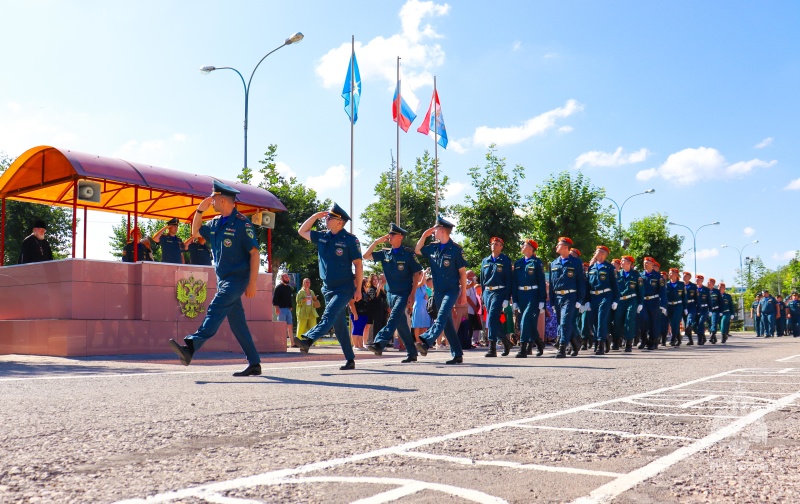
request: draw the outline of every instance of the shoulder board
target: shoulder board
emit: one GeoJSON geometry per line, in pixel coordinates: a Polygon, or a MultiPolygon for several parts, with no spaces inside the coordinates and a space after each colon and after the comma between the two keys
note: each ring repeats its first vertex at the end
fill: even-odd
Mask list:
{"type": "Polygon", "coordinates": [[[451,240],[451,243],[456,247],[460,249],[464,248],[459,244],[451,240]]]}
{"type": "Polygon", "coordinates": [[[412,254],[416,252],[415,251],[413,248],[404,246],[404,247],[401,248],[407,252],[412,253],[412,254]]]}
{"type": "Polygon", "coordinates": [[[236,214],[237,219],[245,221],[250,222],[250,221],[247,217],[242,214],[238,212],[236,214]]]}

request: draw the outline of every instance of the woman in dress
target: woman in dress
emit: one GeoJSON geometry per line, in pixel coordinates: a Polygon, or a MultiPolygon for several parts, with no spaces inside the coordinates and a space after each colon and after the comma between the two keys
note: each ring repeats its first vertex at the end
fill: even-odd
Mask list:
{"type": "Polygon", "coordinates": [[[302,287],[298,292],[296,298],[297,335],[298,338],[307,332],[316,325],[318,314],[314,306],[314,302],[318,298],[310,288],[311,283],[309,278],[305,278],[302,283],[302,287]]]}
{"type": "Polygon", "coordinates": [[[370,323],[368,312],[368,300],[367,287],[369,279],[364,277],[361,285],[362,295],[361,299],[357,303],[352,298],[349,303],[351,322],[351,342],[354,348],[361,350],[365,350],[364,341],[365,330],[368,334],[370,323]]]}
{"type": "Polygon", "coordinates": [[[368,302],[367,307],[369,319],[372,331],[372,337],[368,331],[363,334],[371,339],[386,325],[387,317],[386,307],[388,304],[384,290],[384,284],[383,279],[376,274],[371,274],[369,277],[367,295],[368,302]]]}
{"type": "Polygon", "coordinates": [[[430,272],[426,271],[415,288],[414,295],[414,302],[412,310],[412,327],[415,337],[415,341],[419,341],[419,336],[431,326],[431,318],[426,309],[426,304],[428,297],[432,295],[432,278],[430,272]]]}

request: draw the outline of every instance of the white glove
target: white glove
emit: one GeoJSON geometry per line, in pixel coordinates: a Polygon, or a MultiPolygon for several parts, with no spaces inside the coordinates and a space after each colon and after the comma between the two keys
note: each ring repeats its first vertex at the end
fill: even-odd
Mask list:
{"type": "Polygon", "coordinates": [[[513,310],[518,311],[519,311],[519,307],[517,303],[513,303],[513,307],[512,305],[513,310]]]}
{"type": "Polygon", "coordinates": [[[641,312],[643,307],[642,305],[638,305],[637,310],[637,314],[641,312]]]}
{"type": "Polygon", "coordinates": [[[591,306],[590,302],[588,302],[584,304],[584,311],[591,311],[591,306]]]}
{"type": "Polygon", "coordinates": [[[539,305],[539,309],[540,311],[544,311],[545,305],[545,303],[544,302],[540,302],[539,305]]]}
{"type": "Polygon", "coordinates": [[[665,307],[661,307],[660,309],[662,313],[662,314],[667,315],[667,309],[665,307]]]}
{"type": "Polygon", "coordinates": [[[576,309],[580,310],[582,314],[582,312],[583,312],[581,303],[580,302],[576,302],[576,309]]]}
{"type": "Polygon", "coordinates": [[[688,315],[688,310],[686,309],[683,310],[684,315],[688,315]]]}
{"type": "Polygon", "coordinates": [[[505,309],[509,304],[508,300],[504,300],[502,304],[502,308],[505,309]]]}
{"type": "Polygon", "coordinates": [[[616,310],[618,305],[618,303],[616,302],[612,302],[611,308],[613,309],[611,310],[616,310]]]}

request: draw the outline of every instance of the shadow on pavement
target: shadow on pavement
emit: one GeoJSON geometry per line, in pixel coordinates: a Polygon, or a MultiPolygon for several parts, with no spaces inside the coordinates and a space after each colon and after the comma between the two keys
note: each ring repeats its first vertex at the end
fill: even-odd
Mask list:
{"type": "Polygon", "coordinates": [[[281,377],[273,376],[260,376],[262,381],[258,382],[249,380],[237,382],[223,381],[196,381],[195,383],[199,385],[212,384],[223,384],[228,385],[233,383],[244,384],[273,384],[288,385],[308,385],[351,389],[363,389],[387,392],[395,392],[400,393],[413,392],[417,392],[419,389],[405,389],[396,387],[367,384],[337,383],[337,382],[305,380],[281,377]]]}

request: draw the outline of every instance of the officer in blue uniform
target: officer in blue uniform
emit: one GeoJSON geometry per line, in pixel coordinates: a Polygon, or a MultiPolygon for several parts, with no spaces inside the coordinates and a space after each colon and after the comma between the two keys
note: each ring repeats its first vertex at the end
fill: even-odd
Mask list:
{"type": "Polygon", "coordinates": [[[705,333],[710,307],[710,289],[703,285],[704,279],[703,275],[696,275],[697,289],[697,302],[695,327],[697,334],[698,345],[705,345],[706,341],[705,333]]]}
{"type": "Polygon", "coordinates": [[[682,341],[680,329],[680,323],[684,315],[688,313],[687,306],[686,290],[684,282],[679,280],[679,270],[676,268],[670,268],[668,272],[669,279],[666,285],[667,309],[667,318],[671,332],[670,346],[680,346],[682,341]]]}
{"type": "Polygon", "coordinates": [[[223,320],[227,317],[229,325],[247,358],[249,366],[233,376],[261,375],[260,358],[247,325],[245,313],[241,299],[242,294],[251,299],[256,295],[256,284],[260,263],[259,245],[255,237],[255,230],[249,219],[238,212],[235,206],[236,195],[239,191],[221,182],[215,180],[213,184],[213,194],[198,205],[192,224],[192,236],[201,236],[208,241],[212,248],[216,264],[217,292],[207,308],[206,315],[198,331],[184,338],[185,345],[180,345],[170,338],[170,347],[178,356],[183,364],[188,366],[194,353],[216,333],[223,320]],[[202,215],[211,205],[220,215],[205,225],[202,220],[202,215]]]}
{"type": "Polygon", "coordinates": [[[521,250],[523,257],[514,263],[511,290],[514,309],[520,311],[520,334],[521,350],[516,354],[516,358],[526,358],[535,342],[537,349],[537,357],[543,354],[545,344],[542,337],[538,332],[538,317],[544,313],[546,297],[546,285],[542,261],[535,255],[538,245],[534,239],[528,239],[523,244],[521,250]]]}
{"type": "Polygon", "coordinates": [[[781,295],[777,295],[776,298],[777,309],[776,310],[776,332],[778,337],[782,337],[785,333],[786,327],[786,306],[781,295]]]}
{"type": "Polygon", "coordinates": [[[198,237],[193,240],[190,238],[188,241],[187,251],[189,256],[189,263],[193,265],[201,265],[208,266],[212,265],[212,253],[211,248],[207,242],[202,237],[198,237]]]}
{"type": "Polygon", "coordinates": [[[452,311],[455,304],[466,305],[466,263],[461,246],[451,240],[450,235],[454,225],[438,214],[436,225],[423,232],[415,247],[415,253],[429,259],[434,287],[434,298],[438,311],[430,328],[419,337],[420,341],[416,345],[420,354],[425,356],[440,334],[444,332],[451,350],[452,359],[445,362],[447,364],[463,364],[463,351],[453,322],[452,311]],[[425,246],[425,240],[433,234],[436,241],[425,246]]]}
{"type": "Polygon", "coordinates": [[[724,345],[730,336],[730,324],[731,318],[735,312],[736,308],[732,296],[726,292],[726,286],[724,282],[719,284],[720,298],[721,330],[722,337],[721,341],[724,345]]]}
{"type": "Polygon", "coordinates": [[[337,339],[341,346],[346,362],[339,370],[355,370],[355,356],[350,338],[346,309],[350,300],[360,301],[363,273],[362,254],[358,238],[343,228],[350,219],[349,215],[335,202],[329,210],[315,213],[302,224],[298,231],[299,235],[317,246],[320,275],[323,282],[322,293],[326,302],[324,311],[317,325],[303,335],[293,338],[302,353],[307,353],[316,340],[325,335],[333,328],[337,339]],[[327,232],[311,230],[318,219],[324,219],[327,232]]]}
{"type": "Polygon", "coordinates": [[[777,306],[777,302],[767,289],[764,288],[762,298],[759,304],[759,311],[761,315],[764,335],[767,338],[773,337],[775,333],[775,322],[777,306]]]}
{"type": "Polygon", "coordinates": [[[793,292],[789,301],[788,300],[787,306],[789,313],[787,317],[787,335],[791,335],[794,337],[800,336],[800,299],[797,292],[793,292]]]}
{"type": "MultiPolygon", "coordinates": [[[[558,335],[559,351],[555,358],[566,358],[566,346],[571,343],[575,326],[574,320],[576,311],[581,311],[583,306],[581,300],[585,299],[585,279],[582,262],[577,258],[570,255],[570,247],[574,244],[569,237],[560,237],[555,250],[560,257],[550,263],[549,284],[549,298],[556,314],[558,322],[558,335]]],[[[577,351],[573,345],[573,356],[577,355],[577,351]]]]}
{"type": "Polygon", "coordinates": [[[754,322],[754,328],[756,332],[756,337],[762,337],[763,333],[762,317],[759,308],[762,297],[762,293],[758,292],[755,299],[751,304],[751,317],[754,322]]]}
{"type": "Polygon", "coordinates": [[[630,353],[636,331],[637,319],[637,314],[642,311],[643,287],[643,282],[638,272],[631,268],[636,260],[631,256],[621,256],[621,269],[618,273],[617,279],[619,295],[619,300],[615,312],[615,327],[617,331],[617,339],[626,341],[624,352],[630,353]]]}
{"type": "Polygon", "coordinates": [[[504,349],[502,355],[507,356],[512,348],[512,344],[505,334],[504,325],[500,318],[504,310],[508,306],[511,293],[513,271],[511,261],[502,251],[504,247],[504,241],[498,237],[492,237],[490,241],[491,254],[482,260],[481,266],[480,281],[482,292],[482,301],[487,310],[486,320],[488,332],[489,349],[484,357],[497,357],[497,345],[498,339],[502,342],[504,349]]]}
{"type": "Polygon", "coordinates": [[[606,260],[610,251],[605,245],[598,245],[589,267],[587,277],[588,284],[587,289],[590,295],[590,300],[585,308],[590,315],[589,319],[594,331],[596,346],[595,355],[604,355],[609,333],[609,319],[612,306],[616,308],[619,301],[619,287],[616,280],[616,272],[612,264],[606,260]]]}
{"type": "Polygon", "coordinates": [[[643,286],[643,321],[647,336],[643,338],[639,345],[639,349],[657,350],[660,338],[660,323],[661,315],[666,313],[667,300],[666,297],[666,283],[660,274],[653,269],[655,261],[652,257],[644,257],[644,267],[645,271],[641,279],[643,286]]]}
{"type": "Polygon", "coordinates": [[[688,339],[687,346],[691,346],[694,344],[692,334],[696,319],[697,299],[697,286],[691,281],[692,275],[690,272],[686,271],[683,275],[683,281],[685,286],[686,296],[686,310],[684,318],[684,333],[688,339]]]}
{"type": "Polygon", "coordinates": [[[166,226],[162,227],[152,238],[153,241],[160,244],[162,252],[161,263],[169,263],[181,264],[185,263],[183,253],[185,249],[183,241],[177,235],[179,221],[176,217],[168,221],[166,226]]]}
{"type": "Polygon", "coordinates": [[[719,330],[719,326],[721,321],[721,295],[719,290],[716,286],[716,281],[714,278],[710,278],[708,282],[709,296],[709,302],[710,324],[709,329],[710,335],[709,342],[715,345],[717,341],[716,334],[719,330]]]}
{"type": "Polygon", "coordinates": [[[376,239],[368,248],[362,258],[381,264],[386,280],[387,299],[390,309],[390,314],[386,324],[376,335],[372,344],[366,346],[377,355],[381,355],[383,348],[389,345],[396,329],[407,351],[407,356],[401,363],[417,362],[417,352],[414,340],[410,330],[406,316],[406,309],[412,306],[414,299],[412,295],[413,287],[419,283],[422,272],[422,268],[417,261],[413,250],[402,245],[402,241],[407,234],[406,230],[392,223],[388,234],[376,239]],[[389,243],[391,248],[378,251],[373,250],[381,243],[389,243]]]}

